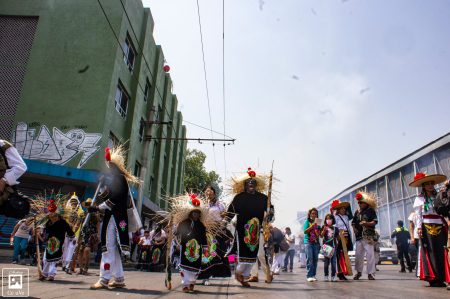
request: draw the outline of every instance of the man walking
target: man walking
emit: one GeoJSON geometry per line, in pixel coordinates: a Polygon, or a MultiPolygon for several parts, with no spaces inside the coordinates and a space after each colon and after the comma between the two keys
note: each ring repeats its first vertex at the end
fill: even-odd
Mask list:
{"type": "Polygon", "coordinates": [[[410,234],[408,230],[404,228],[404,224],[402,220],[397,221],[398,227],[392,232],[391,237],[392,238],[396,238],[396,241],[398,257],[399,261],[400,261],[401,269],[399,272],[403,273],[406,272],[405,267],[405,263],[403,257],[407,260],[406,261],[408,267],[408,271],[411,273],[413,268],[411,262],[409,254],[409,246],[410,234]]]}
{"type": "Polygon", "coordinates": [[[289,244],[289,248],[286,254],[284,261],[284,265],[283,272],[287,272],[288,268],[288,264],[290,264],[289,267],[289,272],[293,272],[293,262],[295,254],[295,237],[292,233],[290,227],[286,227],[285,230],[285,238],[288,244],[289,244]]]}

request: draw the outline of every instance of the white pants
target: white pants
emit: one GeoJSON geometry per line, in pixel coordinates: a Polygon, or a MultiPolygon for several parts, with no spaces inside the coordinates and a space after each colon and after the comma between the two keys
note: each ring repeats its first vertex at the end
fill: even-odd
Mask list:
{"type": "Polygon", "coordinates": [[[370,245],[367,241],[363,240],[358,240],[360,241],[356,241],[355,260],[355,268],[357,272],[361,273],[363,272],[364,262],[364,257],[366,254],[367,266],[367,274],[375,274],[376,269],[375,268],[375,264],[374,245],[370,245]]]}
{"type": "Polygon", "coordinates": [[[44,253],[43,261],[43,265],[42,272],[43,276],[47,278],[48,277],[55,277],[57,272],[57,265],[56,267],[57,262],[56,261],[52,262],[47,261],[46,258],[46,254],[44,253]]]}
{"type": "Polygon", "coordinates": [[[74,239],[70,240],[71,239],[67,236],[66,235],[63,247],[63,254],[62,259],[63,257],[63,261],[62,263],[63,267],[69,267],[70,263],[72,260],[73,254],[75,250],[76,246],[76,245],[72,243],[76,242],[76,238],[72,238],[74,239]]]}
{"type": "MultiPolygon", "coordinates": [[[[264,273],[266,273],[266,270],[268,266],[266,260],[265,256],[264,243],[264,238],[263,233],[260,233],[259,242],[259,246],[257,258],[260,262],[261,263],[261,267],[264,273]]],[[[255,262],[251,271],[251,276],[258,277],[258,262],[255,262]]]]}
{"type": "Polygon", "coordinates": [[[301,253],[300,252],[299,257],[300,268],[305,268],[306,266],[306,253],[301,253]]]}
{"type": "Polygon", "coordinates": [[[181,281],[183,286],[186,287],[190,285],[191,284],[195,284],[196,280],[198,276],[198,273],[196,272],[189,271],[182,269],[180,272],[182,279],[181,281]]]}
{"type": "Polygon", "coordinates": [[[279,274],[280,270],[280,269],[283,265],[286,252],[282,252],[281,249],[279,252],[274,254],[273,263],[271,269],[271,271],[275,274],[279,274]]]}
{"type": "Polygon", "coordinates": [[[100,279],[104,282],[108,282],[113,276],[116,282],[124,282],[124,275],[121,257],[118,246],[119,242],[117,233],[117,229],[112,215],[108,224],[106,235],[106,245],[107,251],[102,253],[102,258],[100,266],[100,279]]]}
{"type": "Polygon", "coordinates": [[[236,268],[236,273],[241,275],[246,279],[250,277],[250,273],[252,269],[252,267],[257,263],[238,263],[237,267],[236,268]]]}

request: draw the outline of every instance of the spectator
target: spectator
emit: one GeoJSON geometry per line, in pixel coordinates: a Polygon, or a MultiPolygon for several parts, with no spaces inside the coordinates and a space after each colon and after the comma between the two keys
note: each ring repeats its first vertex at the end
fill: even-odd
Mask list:
{"type": "Polygon", "coordinates": [[[289,248],[286,254],[284,261],[284,267],[283,271],[287,271],[288,267],[289,262],[290,263],[289,268],[289,272],[293,272],[293,262],[295,254],[295,237],[292,233],[290,228],[286,226],[285,231],[285,238],[288,244],[289,244],[289,248]]]}
{"type": "Polygon", "coordinates": [[[33,221],[32,217],[27,219],[23,219],[18,222],[14,228],[11,237],[11,244],[14,248],[13,258],[12,263],[15,264],[19,262],[19,257],[24,258],[28,243],[30,235],[32,234],[33,230],[32,225],[33,221]]]}
{"type": "Polygon", "coordinates": [[[320,225],[315,222],[318,216],[318,210],[315,208],[308,210],[307,219],[304,224],[304,242],[306,250],[307,264],[307,282],[313,282],[317,281],[316,277],[316,273],[318,260],[318,256],[320,248],[319,236],[320,232],[320,225]]]}
{"type": "Polygon", "coordinates": [[[325,218],[325,222],[323,228],[321,232],[321,236],[323,237],[323,242],[324,246],[327,245],[333,248],[333,254],[330,258],[324,255],[324,271],[325,281],[330,281],[329,272],[329,267],[331,263],[331,281],[336,282],[336,250],[338,239],[339,233],[339,229],[335,225],[335,217],[331,214],[327,214],[325,218]]]}
{"type": "Polygon", "coordinates": [[[132,240],[130,254],[130,259],[133,263],[133,257],[136,247],[137,249],[137,244],[138,244],[141,237],[140,230],[141,232],[141,229],[137,229],[136,231],[132,233],[132,240]]]}
{"type": "Polygon", "coordinates": [[[392,238],[396,238],[396,242],[397,248],[398,258],[400,262],[401,268],[400,272],[402,273],[406,272],[405,267],[405,263],[403,257],[404,259],[405,257],[408,268],[408,270],[411,274],[413,268],[411,262],[409,254],[409,246],[410,234],[407,229],[404,228],[404,224],[402,220],[397,221],[398,227],[392,232],[391,237],[392,238]]]}
{"type": "Polygon", "coordinates": [[[138,263],[137,268],[143,270],[148,268],[149,264],[149,258],[151,243],[150,231],[149,230],[145,230],[144,232],[144,236],[142,237],[141,238],[138,244],[140,254],[139,255],[138,263]]]}
{"type": "Polygon", "coordinates": [[[289,244],[285,240],[283,232],[279,229],[271,225],[270,226],[270,238],[269,243],[273,243],[274,254],[273,261],[271,269],[271,272],[276,275],[278,275],[280,271],[286,252],[289,248],[289,244]]]}

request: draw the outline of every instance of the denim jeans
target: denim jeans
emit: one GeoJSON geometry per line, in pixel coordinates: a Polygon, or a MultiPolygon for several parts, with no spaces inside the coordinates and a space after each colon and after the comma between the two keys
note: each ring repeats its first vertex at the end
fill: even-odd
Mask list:
{"type": "Polygon", "coordinates": [[[316,276],[317,265],[318,261],[318,257],[320,249],[320,245],[317,243],[315,244],[306,244],[307,265],[307,278],[311,278],[316,276]]]}
{"type": "Polygon", "coordinates": [[[292,270],[293,268],[293,262],[295,254],[295,249],[290,249],[292,250],[288,250],[284,259],[284,269],[287,270],[289,262],[290,262],[290,266],[289,269],[292,270]]]}
{"type": "Polygon", "coordinates": [[[336,276],[336,259],[337,261],[336,255],[336,251],[333,256],[330,258],[324,257],[324,274],[325,276],[329,276],[329,266],[331,262],[331,275],[332,277],[336,276]]]}
{"type": "Polygon", "coordinates": [[[26,238],[19,237],[15,236],[13,242],[14,250],[13,257],[13,261],[19,262],[19,253],[22,259],[23,257],[24,259],[24,255],[27,248],[28,243],[28,239],[26,238]]]}

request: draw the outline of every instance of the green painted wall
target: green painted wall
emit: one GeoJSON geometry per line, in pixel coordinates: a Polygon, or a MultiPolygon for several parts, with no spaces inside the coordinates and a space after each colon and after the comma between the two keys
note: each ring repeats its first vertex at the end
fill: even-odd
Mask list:
{"type": "MultiPolygon", "coordinates": [[[[172,84],[170,76],[163,71],[164,56],[161,47],[156,45],[152,34],[154,25],[150,10],[143,7],[140,0],[123,0],[131,22],[127,18],[119,0],[100,0],[122,46],[128,33],[138,53],[132,72],[124,62],[122,50],[110,28],[97,1],[87,0],[1,0],[0,9],[3,15],[24,16],[38,16],[39,20],[34,42],[27,66],[27,70],[15,119],[16,123],[25,122],[38,133],[42,125],[46,125],[50,131],[55,127],[65,133],[70,130],[78,128],[87,133],[101,133],[103,138],[95,145],[101,148],[81,168],[101,170],[104,166],[103,149],[107,144],[110,131],[128,146],[127,160],[129,168],[133,170],[136,161],[142,164],[144,143],[139,141],[138,133],[141,119],[148,120],[149,111],[152,106],[165,112],[160,114],[164,121],[173,120],[172,127],[153,125],[152,136],[159,137],[168,137],[185,136],[185,128],[177,118],[181,119],[181,113],[177,111],[177,98],[171,92],[172,84]],[[122,118],[113,106],[117,87],[119,80],[131,96],[126,117],[122,118]],[[147,79],[151,84],[150,95],[146,102],[143,94],[147,79]],[[145,56],[146,62],[141,54],[141,48],[145,56]]],[[[186,146],[185,141],[151,141],[149,148],[148,170],[144,183],[144,194],[156,203],[160,203],[161,187],[171,195],[182,192],[181,182],[186,146]],[[155,182],[150,191],[149,186],[151,175],[155,182]],[[151,156],[155,149],[156,154],[154,160],[151,156]]],[[[77,167],[82,153],[71,159],[65,166],[77,167]]]]}

